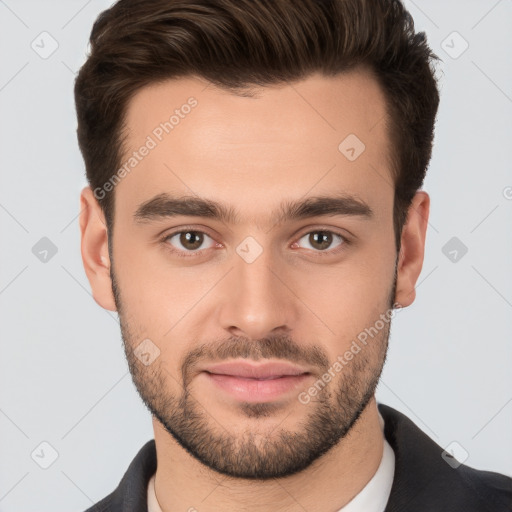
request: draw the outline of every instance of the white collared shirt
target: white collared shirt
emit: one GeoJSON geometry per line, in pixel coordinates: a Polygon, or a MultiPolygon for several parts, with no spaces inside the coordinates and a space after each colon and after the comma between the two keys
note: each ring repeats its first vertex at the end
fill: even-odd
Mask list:
{"type": "MultiPolygon", "coordinates": [[[[379,466],[375,474],[362,490],[348,503],[337,512],[384,512],[386,505],[388,501],[394,477],[395,461],[395,456],[393,450],[385,438],[384,441],[383,455],[379,466]]],[[[155,474],[149,480],[147,497],[148,505],[148,512],[163,512],[157,500],[154,487],[155,474]]],[[[379,413],[382,430],[384,426],[384,420],[379,413]]]]}

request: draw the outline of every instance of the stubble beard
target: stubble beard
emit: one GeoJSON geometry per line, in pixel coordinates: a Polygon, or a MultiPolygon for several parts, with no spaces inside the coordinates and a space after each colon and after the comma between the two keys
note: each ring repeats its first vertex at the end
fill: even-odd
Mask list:
{"type": "MultiPolygon", "coordinates": [[[[239,402],[238,411],[244,421],[250,419],[253,425],[235,435],[224,423],[219,412],[206,410],[192,390],[194,381],[190,377],[197,361],[209,356],[217,358],[244,357],[251,359],[272,358],[295,360],[307,363],[304,350],[287,337],[268,337],[257,342],[244,338],[231,338],[216,346],[215,352],[208,343],[187,354],[181,364],[181,383],[157,360],[147,367],[139,361],[133,350],[138,344],[133,327],[127,322],[112,264],[111,268],[112,286],[119,317],[124,348],[133,382],[146,407],[183,449],[209,468],[221,474],[236,478],[265,480],[293,475],[305,469],[340,442],[351,430],[374,395],[386,359],[391,321],[348,362],[333,381],[325,385],[309,403],[303,404],[297,399],[295,407],[303,407],[305,415],[294,430],[274,426],[272,430],[261,430],[263,419],[283,410],[282,406],[273,402],[261,403],[239,402]],[[180,385],[181,393],[175,394],[169,390],[180,385]]],[[[307,352],[325,372],[331,366],[322,348],[315,347],[307,352]]],[[[395,281],[389,297],[392,305],[396,287],[396,272],[395,281]]]]}

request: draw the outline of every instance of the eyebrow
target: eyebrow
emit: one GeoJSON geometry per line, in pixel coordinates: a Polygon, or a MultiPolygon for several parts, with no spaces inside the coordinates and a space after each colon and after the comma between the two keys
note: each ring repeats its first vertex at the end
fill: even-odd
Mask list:
{"type": "MultiPolygon", "coordinates": [[[[229,206],[218,202],[195,196],[187,196],[175,197],[164,192],[140,204],[134,214],[134,222],[139,223],[145,223],[180,216],[204,217],[220,221],[227,224],[235,224],[239,223],[240,218],[236,210],[229,206]]],[[[278,224],[287,221],[299,220],[319,216],[357,216],[368,220],[374,217],[374,212],[367,203],[351,195],[343,194],[334,196],[319,196],[309,197],[304,200],[292,201],[284,201],[271,217],[271,223],[278,224]]]]}

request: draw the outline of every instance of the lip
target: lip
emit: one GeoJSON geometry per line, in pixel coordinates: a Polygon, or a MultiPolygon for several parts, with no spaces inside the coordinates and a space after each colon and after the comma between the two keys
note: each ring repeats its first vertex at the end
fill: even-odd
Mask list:
{"type": "Polygon", "coordinates": [[[226,375],[236,377],[255,379],[266,379],[287,376],[298,376],[309,372],[307,369],[284,362],[268,362],[256,364],[238,360],[216,364],[206,367],[202,370],[210,373],[220,375],[226,375]]]}
{"type": "Polygon", "coordinates": [[[312,374],[303,368],[281,362],[268,362],[260,364],[253,364],[236,361],[209,366],[200,373],[208,379],[208,383],[227,393],[237,400],[254,403],[272,401],[298,390],[303,384],[306,379],[310,378],[312,374]]]}

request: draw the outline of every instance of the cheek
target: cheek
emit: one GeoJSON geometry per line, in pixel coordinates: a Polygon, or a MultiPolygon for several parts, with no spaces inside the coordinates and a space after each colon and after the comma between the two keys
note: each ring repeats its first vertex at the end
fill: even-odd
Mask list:
{"type": "MultiPolygon", "coordinates": [[[[182,357],[190,348],[191,341],[201,338],[196,326],[203,324],[197,321],[197,314],[206,303],[199,300],[207,295],[213,283],[219,280],[222,274],[212,275],[191,268],[187,269],[172,268],[164,265],[145,265],[135,254],[131,258],[119,258],[115,262],[116,276],[118,280],[123,308],[124,320],[130,331],[130,343],[135,347],[143,340],[148,338],[156,344],[159,350],[158,362],[163,369],[164,376],[168,372],[180,383],[181,377],[179,365],[182,357]]],[[[176,381],[170,376],[170,385],[176,381]]]]}
{"type": "Polygon", "coordinates": [[[321,330],[327,337],[331,337],[332,342],[331,346],[335,346],[337,351],[343,351],[358,334],[374,325],[379,318],[381,314],[389,314],[390,306],[389,300],[393,285],[394,267],[394,262],[393,258],[374,257],[369,250],[365,255],[361,252],[354,256],[353,261],[348,261],[336,268],[325,269],[314,276],[302,281],[302,285],[296,288],[298,296],[303,298],[309,309],[319,317],[326,328],[321,330]]]}

